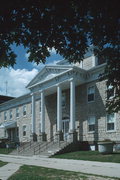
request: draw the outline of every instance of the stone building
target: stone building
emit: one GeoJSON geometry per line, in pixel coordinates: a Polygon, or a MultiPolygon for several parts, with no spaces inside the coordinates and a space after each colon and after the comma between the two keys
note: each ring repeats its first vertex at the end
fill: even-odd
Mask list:
{"type": "MultiPolygon", "coordinates": [[[[81,63],[71,64],[66,60],[59,61],[56,65],[46,65],[31,81],[27,86],[30,91],[30,93],[3,103],[0,106],[0,138],[8,138],[12,141],[26,142],[33,141],[48,141],[52,139],[56,141],[60,141],[64,140],[71,141],[76,141],[76,140],[89,142],[94,150],[94,144],[100,140],[109,139],[119,142],[120,140],[120,113],[107,114],[106,112],[105,105],[107,96],[106,89],[106,81],[99,81],[99,76],[104,70],[106,64],[97,59],[93,54],[92,56],[86,57],[81,63]]],[[[113,93],[110,98],[115,95],[113,93]]]]}

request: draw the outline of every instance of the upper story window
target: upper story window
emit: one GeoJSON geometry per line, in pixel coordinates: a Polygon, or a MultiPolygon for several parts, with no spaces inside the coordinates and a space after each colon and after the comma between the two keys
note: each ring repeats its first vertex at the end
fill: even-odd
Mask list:
{"type": "Polygon", "coordinates": [[[66,106],[66,94],[64,93],[62,93],[62,108],[64,109],[66,106]]]}
{"type": "Polygon", "coordinates": [[[110,84],[107,88],[107,99],[110,99],[114,97],[114,87],[111,85],[110,84]]]}
{"type": "Polygon", "coordinates": [[[108,114],[107,117],[107,131],[111,131],[115,130],[115,114],[113,112],[112,114],[108,114]]]}
{"type": "Polygon", "coordinates": [[[19,107],[17,107],[16,110],[16,116],[18,119],[19,115],[19,107]]]}
{"type": "Polygon", "coordinates": [[[7,112],[5,110],[4,115],[4,120],[7,120],[7,112]]]}
{"type": "Polygon", "coordinates": [[[95,116],[92,116],[88,117],[88,131],[91,132],[95,131],[95,116]]]}
{"type": "Polygon", "coordinates": [[[88,86],[88,102],[90,102],[94,101],[95,97],[95,87],[94,86],[90,86],[89,88],[88,86]]]}
{"type": "Polygon", "coordinates": [[[26,111],[26,105],[24,105],[23,108],[23,116],[25,116],[27,112],[26,111]]]}
{"type": "Polygon", "coordinates": [[[97,58],[97,64],[100,65],[105,63],[106,61],[106,59],[104,58],[97,58]]]}
{"type": "Polygon", "coordinates": [[[10,110],[9,113],[9,117],[11,120],[13,115],[12,114],[12,110],[10,110]]]}

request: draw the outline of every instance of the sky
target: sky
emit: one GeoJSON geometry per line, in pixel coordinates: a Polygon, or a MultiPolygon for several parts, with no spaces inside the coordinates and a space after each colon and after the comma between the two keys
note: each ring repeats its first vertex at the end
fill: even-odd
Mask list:
{"type": "MultiPolygon", "coordinates": [[[[26,49],[23,48],[23,46],[15,47],[17,46],[13,45],[13,48],[15,52],[17,55],[17,59],[16,64],[13,69],[12,67],[6,68],[1,68],[0,71],[0,95],[5,95],[14,97],[18,97],[29,92],[29,90],[25,88],[27,85],[44,66],[42,63],[38,65],[35,63],[27,62],[29,54],[26,53],[26,49]]],[[[52,48],[51,55],[49,58],[47,58],[46,64],[56,64],[57,60],[62,60],[64,58],[59,55],[55,53],[57,52],[53,49],[52,48]]]]}

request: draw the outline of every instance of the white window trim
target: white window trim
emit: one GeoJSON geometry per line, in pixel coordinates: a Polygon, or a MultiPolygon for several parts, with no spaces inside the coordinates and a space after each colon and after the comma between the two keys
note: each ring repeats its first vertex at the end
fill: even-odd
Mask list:
{"type": "Polygon", "coordinates": [[[96,123],[96,116],[94,115],[89,115],[87,119],[87,130],[89,134],[95,133],[95,129],[94,131],[89,131],[89,118],[92,117],[90,116],[95,117],[95,122],[94,126],[96,123]]]}
{"type": "Polygon", "coordinates": [[[4,111],[4,121],[7,121],[8,116],[8,112],[7,112],[8,111],[4,111]],[[6,119],[5,118],[5,112],[6,112],[6,119]]]}
{"type": "Polygon", "coordinates": [[[23,111],[24,109],[24,106],[26,106],[26,114],[24,116],[24,111],[23,112],[23,117],[26,117],[27,115],[27,105],[23,105],[23,111]]]}
{"type": "Polygon", "coordinates": [[[107,90],[111,88],[109,87],[107,87],[107,81],[106,83],[106,100],[108,100],[108,101],[114,98],[115,96],[115,87],[114,90],[114,95],[112,96],[110,96],[109,100],[107,97],[107,90]]]}
{"type": "Polygon", "coordinates": [[[95,85],[94,85],[90,84],[92,85],[87,86],[87,102],[88,104],[94,102],[95,102],[95,85]],[[92,101],[88,101],[88,90],[90,87],[94,87],[94,100],[92,101]]]}
{"type": "MultiPolygon", "coordinates": [[[[17,116],[17,111],[16,113],[16,117],[17,119],[20,118],[20,114],[19,107],[18,108],[18,112],[19,116],[17,116]]],[[[16,107],[16,109],[17,109],[17,108],[16,107]]]]}
{"type": "Polygon", "coordinates": [[[106,116],[106,131],[107,133],[116,132],[116,123],[117,113],[114,113],[114,121],[115,119],[114,124],[114,130],[107,130],[107,113],[106,116]]]}

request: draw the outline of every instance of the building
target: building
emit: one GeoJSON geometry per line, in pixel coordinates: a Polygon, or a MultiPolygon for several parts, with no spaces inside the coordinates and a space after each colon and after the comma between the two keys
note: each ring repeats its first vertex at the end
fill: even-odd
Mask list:
{"type": "MultiPolygon", "coordinates": [[[[99,140],[109,139],[113,140],[118,143],[120,142],[120,113],[107,114],[106,112],[105,105],[107,96],[106,89],[106,81],[99,81],[99,76],[104,70],[106,64],[99,60],[93,55],[92,56],[86,57],[81,63],[71,64],[66,60],[60,61],[55,65],[48,65],[43,68],[27,86],[30,91],[30,93],[17,98],[11,100],[0,105],[0,138],[6,137],[13,141],[25,142],[34,141],[48,141],[53,138],[56,141],[63,141],[61,140],[73,141],[73,142],[77,140],[82,141],[87,141],[91,146],[94,150],[94,146],[99,140]]],[[[112,93],[110,98],[115,95],[112,93]]]]}
{"type": "Polygon", "coordinates": [[[0,104],[10,100],[13,99],[15,98],[13,97],[1,95],[0,96],[0,104]]]}

